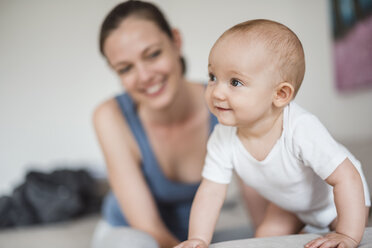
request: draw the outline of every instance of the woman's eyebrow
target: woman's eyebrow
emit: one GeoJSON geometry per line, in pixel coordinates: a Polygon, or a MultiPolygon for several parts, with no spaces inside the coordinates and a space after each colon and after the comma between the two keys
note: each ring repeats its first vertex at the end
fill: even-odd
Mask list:
{"type": "MultiPolygon", "coordinates": [[[[141,53],[142,55],[147,53],[147,52],[153,48],[159,46],[160,48],[161,43],[159,42],[152,44],[146,47],[141,53]]],[[[118,66],[130,64],[130,62],[125,61],[124,59],[123,61],[119,61],[111,66],[116,67],[118,66]]]]}
{"type": "Polygon", "coordinates": [[[124,61],[120,61],[115,64],[111,66],[115,68],[123,65],[127,65],[131,63],[124,61]]]}
{"type": "Polygon", "coordinates": [[[142,54],[145,54],[146,53],[154,47],[160,47],[161,45],[161,43],[159,42],[152,44],[148,46],[143,50],[142,54]]]}

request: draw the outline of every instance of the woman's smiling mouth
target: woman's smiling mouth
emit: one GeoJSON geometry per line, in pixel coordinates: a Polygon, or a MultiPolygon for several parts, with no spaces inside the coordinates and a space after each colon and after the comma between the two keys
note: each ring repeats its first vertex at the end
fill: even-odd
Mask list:
{"type": "Polygon", "coordinates": [[[145,89],[144,90],[145,94],[149,96],[156,96],[160,94],[163,90],[164,89],[166,84],[164,83],[166,82],[160,82],[148,87],[145,89]]]}

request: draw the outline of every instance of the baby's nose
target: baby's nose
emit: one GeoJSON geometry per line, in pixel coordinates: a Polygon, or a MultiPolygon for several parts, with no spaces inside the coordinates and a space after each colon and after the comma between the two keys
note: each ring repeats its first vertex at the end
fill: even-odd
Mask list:
{"type": "Polygon", "coordinates": [[[214,87],[212,91],[212,96],[217,99],[222,100],[224,100],[226,97],[226,93],[225,95],[226,90],[224,84],[220,83],[217,83],[214,87]]]}

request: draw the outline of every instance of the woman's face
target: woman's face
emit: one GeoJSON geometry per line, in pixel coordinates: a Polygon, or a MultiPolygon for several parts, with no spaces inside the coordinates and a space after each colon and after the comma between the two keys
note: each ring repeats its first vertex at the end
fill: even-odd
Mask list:
{"type": "Polygon", "coordinates": [[[172,40],[151,21],[133,17],[129,17],[122,22],[119,27],[110,34],[106,40],[104,46],[104,52],[108,61],[111,66],[118,74],[123,85],[126,90],[138,104],[145,104],[151,108],[160,109],[168,106],[174,98],[182,77],[182,70],[180,62],[180,46],[178,42],[172,40]]]}

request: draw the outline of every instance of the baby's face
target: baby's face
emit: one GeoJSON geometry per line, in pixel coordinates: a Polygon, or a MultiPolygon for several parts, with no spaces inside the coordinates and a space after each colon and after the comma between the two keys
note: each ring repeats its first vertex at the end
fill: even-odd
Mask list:
{"type": "Polygon", "coordinates": [[[277,85],[278,77],[269,55],[264,46],[256,42],[250,42],[246,39],[233,34],[219,39],[210,52],[208,69],[210,77],[205,95],[208,106],[211,111],[218,119],[221,124],[242,127],[255,125],[272,113],[273,102],[273,98],[275,94],[275,86],[277,85]]]}

